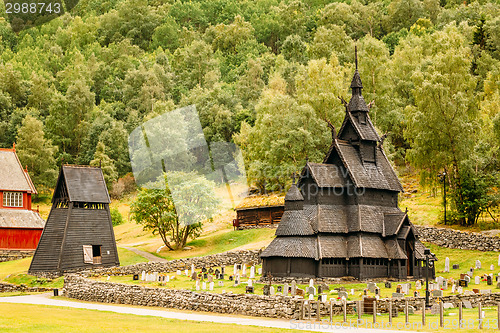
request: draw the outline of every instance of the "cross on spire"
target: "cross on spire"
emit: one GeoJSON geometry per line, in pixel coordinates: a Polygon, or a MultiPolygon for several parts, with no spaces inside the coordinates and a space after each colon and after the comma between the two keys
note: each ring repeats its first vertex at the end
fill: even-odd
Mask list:
{"type": "Polygon", "coordinates": [[[355,45],[355,67],[357,71],[358,69],[358,64],[357,49],[357,45],[355,45]]]}

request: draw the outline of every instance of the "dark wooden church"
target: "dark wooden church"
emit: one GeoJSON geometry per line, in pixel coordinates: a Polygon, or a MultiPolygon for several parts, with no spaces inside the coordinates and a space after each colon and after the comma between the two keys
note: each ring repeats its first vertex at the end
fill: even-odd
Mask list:
{"type": "MultiPolygon", "coordinates": [[[[404,278],[420,278],[426,275],[424,246],[418,239],[417,231],[410,221],[407,213],[398,209],[398,194],[404,190],[382,147],[382,140],[377,133],[369,117],[369,109],[361,93],[362,83],[357,67],[351,84],[352,96],[346,107],[346,115],[337,136],[332,126],[332,143],[322,163],[306,163],[298,183],[292,185],[285,197],[285,210],[276,232],[276,237],[261,255],[264,273],[277,277],[291,276],[300,277],[335,277],[350,276],[360,279],[381,277],[404,278]]],[[[429,277],[435,277],[433,265],[429,269],[429,277]]]]}
{"type": "Polygon", "coordinates": [[[97,267],[119,266],[119,260],[109,208],[110,199],[101,169],[96,167],[63,165],[61,169],[52,200],[52,207],[39,243],[29,269],[29,274],[45,273],[60,274],[66,272],[97,267]]]}

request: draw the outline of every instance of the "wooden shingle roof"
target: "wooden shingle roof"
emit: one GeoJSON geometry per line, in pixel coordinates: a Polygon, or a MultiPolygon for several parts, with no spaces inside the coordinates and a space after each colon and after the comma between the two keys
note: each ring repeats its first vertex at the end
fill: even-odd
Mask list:
{"type": "Polygon", "coordinates": [[[0,209],[0,228],[19,228],[40,229],[44,229],[45,222],[38,213],[30,210],[18,209],[0,209]]]}
{"type": "Polygon", "coordinates": [[[52,201],[56,200],[57,191],[61,186],[63,181],[70,201],[71,202],[105,203],[110,203],[110,199],[104,178],[101,168],[85,166],[65,165],[62,166],[56,188],[56,192],[53,197],[52,201]]]}
{"type": "Polygon", "coordinates": [[[342,187],[346,185],[346,180],[345,175],[342,174],[342,170],[336,165],[321,163],[316,163],[308,162],[302,173],[303,176],[306,172],[306,168],[308,168],[314,180],[319,187],[342,187]]]}
{"type": "Polygon", "coordinates": [[[23,169],[21,164],[14,149],[0,149],[0,191],[18,191],[36,194],[37,192],[27,171],[23,169]]]}
{"type": "Polygon", "coordinates": [[[343,141],[337,140],[336,144],[336,148],[356,187],[361,188],[365,188],[382,189],[400,192],[403,192],[403,188],[397,176],[387,158],[380,147],[376,149],[376,163],[363,163],[357,150],[353,145],[343,141]]]}
{"type": "Polygon", "coordinates": [[[281,237],[276,237],[269,245],[261,254],[261,257],[285,257],[308,258],[312,258],[318,260],[319,258],[318,254],[317,237],[313,236],[292,237],[285,236],[281,237]]]}
{"type": "Polygon", "coordinates": [[[292,184],[285,197],[285,201],[300,201],[304,200],[304,199],[300,191],[296,185],[294,184],[292,184]]]}
{"type": "Polygon", "coordinates": [[[307,220],[304,210],[285,210],[282,216],[279,224],[276,231],[276,236],[296,236],[313,235],[314,232],[310,224],[307,220]]]}

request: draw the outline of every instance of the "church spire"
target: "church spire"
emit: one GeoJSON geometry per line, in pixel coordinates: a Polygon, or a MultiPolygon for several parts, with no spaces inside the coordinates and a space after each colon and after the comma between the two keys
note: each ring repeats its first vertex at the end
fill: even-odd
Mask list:
{"type": "Polygon", "coordinates": [[[362,96],[362,89],[363,87],[358,68],[357,46],[355,46],[355,63],[356,69],[353,78],[351,82],[352,96],[350,101],[348,105],[348,110],[352,112],[355,111],[364,111],[368,112],[369,110],[367,105],[362,96]]]}

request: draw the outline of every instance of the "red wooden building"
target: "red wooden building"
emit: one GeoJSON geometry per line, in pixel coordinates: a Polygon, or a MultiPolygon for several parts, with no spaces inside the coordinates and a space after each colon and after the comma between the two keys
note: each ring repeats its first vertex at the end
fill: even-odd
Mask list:
{"type": "Polygon", "coordinates": [[[37,193],[26,169],[23,169],[14,148],[10,149],[0,149],[0,249],[15,250],[34,250],[37,246],[45,224],[38,212],[32,210],[31,201],[31,195],[37,193]]]}

